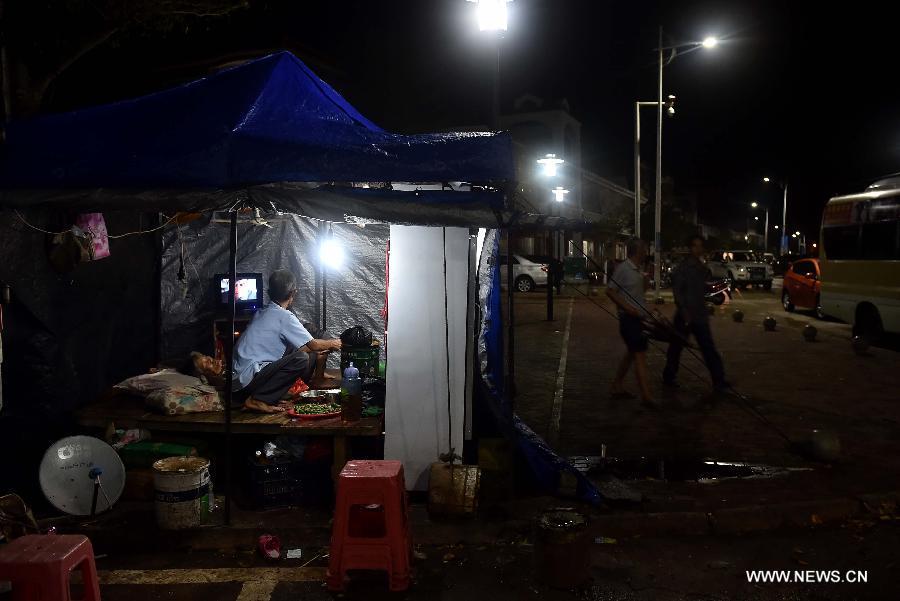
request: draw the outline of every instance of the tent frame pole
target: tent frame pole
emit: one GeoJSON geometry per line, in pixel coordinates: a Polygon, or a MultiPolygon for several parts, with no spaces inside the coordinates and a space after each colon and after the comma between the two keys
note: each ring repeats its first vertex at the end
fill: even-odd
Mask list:
{"type": "Polygon", "coordinates": [[[510,404],[510,413],[513,413],[515,409],[515,398],[516,394],[515,385],[515,347],[514,314],[514,292],[515,288],[513,258],[513,247],[514,237],[512,229],[510,227],[507,231],[507,273],[508,275],[507,298],[507,393],[510,404]]]}
{"type": "Polygon", "coordinates": [[[236,297],[234,293],[236,285],[236,257],[238,236],[237,231],[238,209],[233,207],[230,216],[229,282],[230,300],[229,306],[230,328],[225,351],[226,360],[225,365],[225,447],[224,451],[225,459],[225,468],[222,479],[224,484],[224,521],[226,526],[231,526],[231,483],[232,461],[231,439],[232,431],[233,372],[231,367],[233,363],[234,344],[236,313],[236,297]]]}

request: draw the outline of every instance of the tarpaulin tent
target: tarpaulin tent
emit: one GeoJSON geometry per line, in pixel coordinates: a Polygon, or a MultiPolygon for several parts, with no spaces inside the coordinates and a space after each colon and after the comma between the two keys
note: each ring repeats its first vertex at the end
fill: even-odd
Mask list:
{"type": "MultiPolygon", "coordinates": [[[[504,225],[505,198],[504,185],[515,178],[509,136],[491,133],[457,133],[414,135],[391,134],[372,124],[293,55],[280,52],[185,85],[132,100],[9,124],[0,160],[0,205],[17,208],[50,207],[79,210],[209,211],[219,209],[230,210],[229,261],[233,287],[237,247],[237,207],[254,207],[276,213],[281,211],[324,220],[499,228],[504,225]]],[[[491,327],[480,332],[496,361],[500,360],[500,332],[496,318],[491,327]]],[[[535,465],[547,465],[549,449],[526,453],[535,465]]],[[[490,295],[499,299],[499,282],[491,275],[490,295]]],[[[226,408],[226,435],[229,431],[230,409],[226,408]]],[[[500,388],[491,389],[499,402],[500,388]]],[[[497,266],[488,261],[492,275],[497,266]]]]}

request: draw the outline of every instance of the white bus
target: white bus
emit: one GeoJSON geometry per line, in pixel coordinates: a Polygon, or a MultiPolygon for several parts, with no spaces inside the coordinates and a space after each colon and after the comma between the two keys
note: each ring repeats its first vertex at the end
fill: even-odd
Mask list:
{"type": "Polygon", "coordinates": [[[820,242],[821,304],[823,313],[853,324],[853,334],[875,341],[886,332],[900,333],[900,175],[876,182],[868,187],[865,192],[832,198],[828,203],[823,214],[820,242]]]}

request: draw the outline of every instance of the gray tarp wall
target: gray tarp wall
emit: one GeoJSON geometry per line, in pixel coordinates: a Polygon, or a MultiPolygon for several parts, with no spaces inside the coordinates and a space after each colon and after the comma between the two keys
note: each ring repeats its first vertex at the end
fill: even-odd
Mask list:
{"type": "MultiPolygon", "coordinates": [[[[161,303],[161,359],[185,358],[193,349],[208,354],[213,353],[212,320],[216,311],[216,300],[212,290],[214,275],[228,272],[229,240],[229,224],[213,222],[211,215],[204,215],[193,222],[167,227],[162,235],[161,303]],[[182,263],[185,277],[182,282],[178,276],[182,263]]],[[[389,225],[371,224],[364,226],[336,223],[332,225],[335,238],[344,249],[343,268],[327,270],[326,303],[327,331],[334,336],[355,325],[365,326],[379,339],[383,338],[384,320],[386,248],[389,235],[389,225]]],[[[268,275],[278,269],[289,269],[297,276],[299,288],[293,308],[303,322],[321,323],[322,282],[318,247],[327,226],[322,222],[291,214],[264,217],[268,226],[241,221],[238,226],[237,271],[262,273],[267,286],[268,275]]]]}

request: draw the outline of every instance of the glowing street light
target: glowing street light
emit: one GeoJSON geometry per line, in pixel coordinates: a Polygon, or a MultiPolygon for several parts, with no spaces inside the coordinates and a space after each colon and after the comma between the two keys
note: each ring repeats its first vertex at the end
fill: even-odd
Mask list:
{"type": "Polygon", "coordinates": [[[796,231],[794,235],[796,236],[800,236],[801,234],[801,232],[800,231],[796,231]]]}
{"type": "Polygon", "coordinates": [[[477,17],[480,31],[506,31],[508,26],[508,13],[506,4],[513,0],[468,0],[471,2],[475,2],[477,6],[477,17]]]}
{"type": "Polygon", "coordinates": [[[656,170],[654,219],[654,263],[655,299],[661,303],[661,250],[661,232],[662,210],[661,204],[662,186],[662,123],[664,110],[670,116],[674,116],[674,96],[670,96],[668,104],[663,101],[663,67],[673,61],[677,55],[679,49],[689,47],[683,54],[699,48],[711,49],[718,44],[718,39],[711,36],[700,42],[696,41],[668,46],[663,45],[663,28],[659,26],[659,44],[657,49],[658,63],[658,85],[656,102],[650,103],[636,102],[635,155],[635,236],[640,236],[640,164],[639,147],[640,143],[639,112],[641,104],[655,104],[657,111],[656,170]],[[664,55],[669,50],[669,57],[664,55]]]}
{"type": "Polygon", "coordinates": [[[759,206],[757,202],[755,201],[754,200],[751,204],[752,209],[753,208],[757,208],[759,206]]]}
{"type": "Polygon", "coordinates": [[[769,177],[763,177],[763,182],[765,183],[769,183],[771,181],[769,177]]]}
{"type": "Polygon", "coordinates": [[[778,230],[779,228],[779,226],[778,225],[774,225],[774,229],[778,230]]]}
{"type": "Polygon", "coordinates": [[[537,163],[543,167],[544,175],[551,177],[556,176],[558,171],[558,167],[562,165],[565,161],[561,158],[557,158],[555,154],[548,154],[543,158],[537,160],[537,163]]]}
{"type": "Polygon", "coordinates": [[[558,186],[551,190],[554,195],[555,202],[563,202],[565,196],[570,191],[560,186],[558,186]]]}
{"type": "Polygon", "coordinates": [[[754,219],[755,221],[759,221],[759,217],[758,216],[754,216],[754,219]]]}

